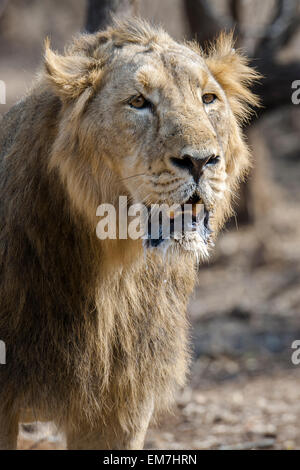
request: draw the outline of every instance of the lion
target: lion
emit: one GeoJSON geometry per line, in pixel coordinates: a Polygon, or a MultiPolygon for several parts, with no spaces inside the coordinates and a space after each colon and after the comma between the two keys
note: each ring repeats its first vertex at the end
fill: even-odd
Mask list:
{"type": "Polygon", "coordinates": [[[32,89],[3,117],[0,134],[0,293],[0,338],[6,344],[6,364],[0,366],[0,448],[5,449],[17,448],[18,422],[51,420],[65,432],[68,449],[142,449],[150,420],[171,407],[176,390],[184,384],[189,362],[188,323],[185,313],[188,299],[196,281],[198,260],[207,257],[217,233],[231,213],[231,198],[250,165],[250,154],[242,134],[241,126],[257,102],[249,87],[259,76],[239,51],[234,50],[232,34],[221,34],[205,53],[194,43],[176,43],[164,30],[137,18],[116,21],[106,30],[91,34],[81,34],[59,55],[46,43],[44,64],[32,89]],[[182,233],[181,238],[168,241],[166,257],[159,248],[140,239],[97,239],[97,207],[102,203],[109,203],[117,207],[119,196],[127,196],[132,203],[155,204],[191,203],[193,211],[200,203],[204,208],[204,217],[195,222],[196,230],[182,233]]]}

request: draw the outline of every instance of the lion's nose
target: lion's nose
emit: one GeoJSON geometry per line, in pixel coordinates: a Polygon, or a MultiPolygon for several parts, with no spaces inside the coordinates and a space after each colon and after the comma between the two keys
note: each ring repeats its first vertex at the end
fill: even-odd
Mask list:
{"type": "Polygon", "coordinates": [[[188,171],[193,177],[196,183],[198,183],[203,171],[204,167],[208,164],[214,165],[219,161],[219,157],[214,154],[204,155],[199,153],[193,152],[188,153],[184,152],[181,158],[172,157],[171,160],[174,165],[178,167],[188,171]]]}

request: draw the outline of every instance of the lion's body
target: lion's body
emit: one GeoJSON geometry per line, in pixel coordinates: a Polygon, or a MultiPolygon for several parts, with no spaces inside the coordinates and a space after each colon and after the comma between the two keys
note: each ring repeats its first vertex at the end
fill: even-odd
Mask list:
{"type": "MultiPolygon", "coordinates": [[[[42,77],[31,93],[11,109],[1,123],[0,140],[0,339],[5,342],[7,349],[6,365],[0,368],[0,446],[6,449],[15,445],[18,421],[26,417],[27,412],[37,420],[52,420],[66,430],[70,448],[141,447],[149,420],[153,412],[167,407],[177,386],[184,383],[188,357],[185,311],[188,297],[195,283],[195,256],[189,252],[177,251],[165,260],[155,250],[144,257],[140,241],[125,240],[100,242],[95,235],[95,225],[91,224],[91,216],[83,213],[91,199],[83,200],[82,191],[90,193],[95,180],[85,180],[85,167],[80,164],[71,135],[64,131],[62,148],[61,123],[67,115],[75,127],[66,105],[42,77]],[[57,164],[58,154],[64,156],[63,163],[57,164]],[[64,157],[69,150],[71,157],[64,157]],[[72,191],[77,193],[72,200],[72,191]]],[[[102,181],[97,204],[114,201],[121,191],[112,169],[98,162],[96,167],[102,181]]],[[[90,209],[95,218],[95,208],[92,203],[90,209]]],[[[243,162],[240,173],[247,166],[243,162]]]]}

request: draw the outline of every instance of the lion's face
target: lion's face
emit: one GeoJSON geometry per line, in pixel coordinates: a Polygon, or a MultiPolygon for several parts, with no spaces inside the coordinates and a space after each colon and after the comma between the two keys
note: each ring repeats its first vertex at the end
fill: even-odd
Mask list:
{"type": "Polygon", "coordinates": [[[135,201],[151,204],[158,203],[183,204],[193,197],[201,198],[207,207],[212,207],[217,198],[222,198],[226,182],[225,153],[228,144],[229,122],[229,106],[225,93],[209,71],[204,60],[186,47],[178,46],[160,51],[141,52],[137,56],[136,48],[131,46],[121,52],[116,59],[114,69],[109,82],[105,84],[92,106],[98,121],[102,137],[108,145],[102,146],[107,163],[119,176],[135,201]]]}
{"type": "Polygon", "coordinates": [[[162,47],[157,50],[141,49],[131,45],[123,48],[118,54],[114,62],[110,79],[104,86],[92,105],[92,109],[102,138],[106,145],[101,145],[105,161],[118,176],[128,191],[133,201],[145,204],[149,207],[153,204],[176,204],[195,203],[204,204],[205,212],[197,223],[205,227],[198,227],[197,244],[205,245],[209,238],[209,214],[224,196],[227,178],[225,157],[230,127],[229,105],[224,91],[209,71],[204,59],[186,47],[174,44],[171,50],[162,47]]]}
{"type": "MultiPolygon", "coordinates": [[[[132,202],[143,203],[149,207],[153,204],[183,205],[187,203],[204,205],[204,217],[196,223],[202,225],[183,247],[205,252],[209,235],[209,218],[214,228],[218,228],[229,211],[229,195],[235,183],[248,165],[248,152],[240,131],[238,119],[244,117],[246,109],[245,102],[255,103],[254,98],[245,86],[256,75],[246,64],[244,59],[231,49],[231,39],[222,37],[219,42],[219,50],[215,49],[206,57],[194,48],[176,43],[163,32],[157,32],[151,40],[145,36],[156,33],[141,23],[133,34],[124,23],[119,30],[112,30],[103,35],[99,34],[101,47],[94,36],[94,49],[89,64],[83,50],[92,50],[89,37],[89,43],[71,57],[63,57],[67,62],[60,61],[60,68],[64,67],[70,76],[71,61],[75,62],[77,56],[76,80],[82,93],[74,99],[76,89],[68,76],[68,83],[62,87],[66,104],[65,128],[77,109],[79,114],[77,139],[83,139],[79,145],[84,149],[84,138],[91,152],[88,158],[93,176],[93,188],[98,186],[103,200],[103,188],[108,186],[103,179],[103,165],[113,174],[107,179],[114,182],[115,195],[128,194],[132,202]],[[102,68],[97,58],[104,54],[103,47],[106,52],[107,66],[102,68]],[[77,76],[79,72],[79,61],[86,72],[86,88],[82,77],[77,76]],[[72,100],[67,95],[69,88],[72,100]],[[94,87],[89,83],[94,80],[94,87]]],[[[55,57],[52,52],[46,68],[57,87],[59,67],[54,68],[55,57]]]]}

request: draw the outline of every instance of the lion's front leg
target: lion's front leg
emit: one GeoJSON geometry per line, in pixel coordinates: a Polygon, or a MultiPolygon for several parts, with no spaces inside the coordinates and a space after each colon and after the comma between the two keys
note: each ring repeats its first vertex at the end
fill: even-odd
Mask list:
{"type": "Polygon", "coordinates": [[[77,450],[139,450],[143,448],[146,434],[153,411],[153,406],[151,402],[151,406],[143,407],[143,412],[142,410],[139,421],[132,430],[124,430],[123,428],[114,416],[108,417],[105,419],[105,423],[101,422],[95,429],[86,424],[81,425],[79,430],[70,429],[66,431],[68,449],[77,450]]]}
{"type": "Polygon", "coordinates": [[[78,432],[67,432],[67,449],[72,450],[139,450],[143,448],[147,428],[141,429],[134,433],[127,433],[122,430],[107,425],[100,429],[92,430],[87,428],[84,432],[82,429],[78,432]]]}

